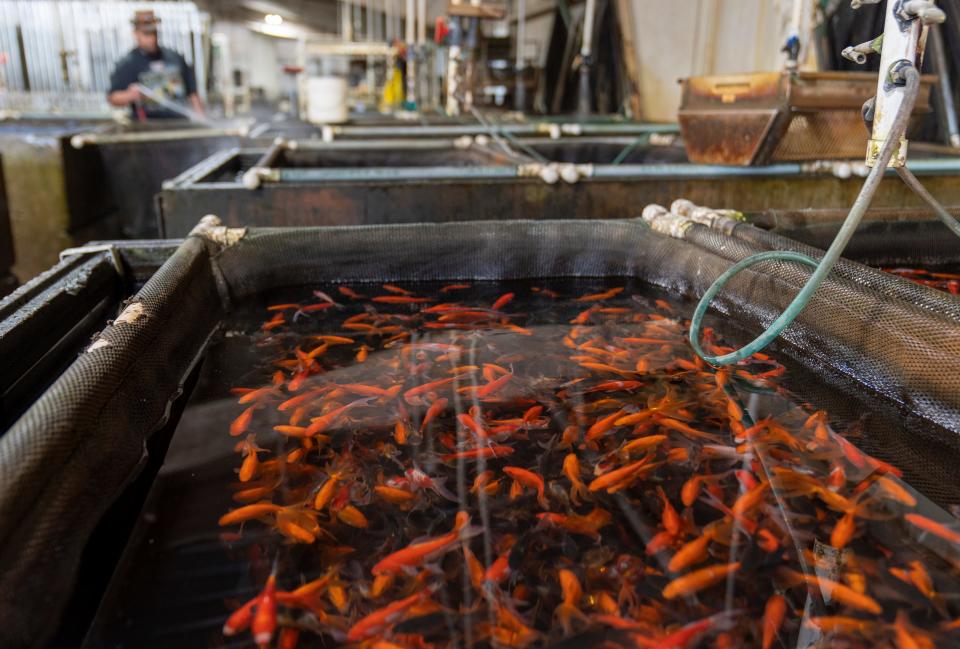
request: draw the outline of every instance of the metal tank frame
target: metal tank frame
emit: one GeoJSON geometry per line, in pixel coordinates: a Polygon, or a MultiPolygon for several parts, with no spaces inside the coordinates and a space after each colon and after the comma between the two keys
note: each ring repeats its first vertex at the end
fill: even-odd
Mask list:
{"type": "MultiPolygon", "coordinates": [[[[680,295],[696,295],[733,262],[756,251],[746,232],[729,234],[692,221],[669,237],[653,232],[638,220],[590,220],[445,223],[372,227],[228,229],[209,217],[184,242],[146,242],[140,250],[123,242],[77,251],[65,263],[93,264],[109,283],[115,282],[115,252],[132,271],[125,287],[149,277],[134,297],[123,301],[121,310],[0,440],[0,457],[11,470],[0,474],[0,533],[15,542],[0,544],[4,603],[0,608],[0,637],[41,639],[53,633],[54,621],[71,600],[72,584],[98,566],[102,578],[117,561],[123,540],[111,502],[136,518],[136,498],[127,498],[130,489],[143,496],[158,465],[210,336],[234,303],[262,290],[327,281],[397,281],[517,278],[550,276],[635,277],[680,295]],[[58,489],[81,485],[84,496],[58,500],[58,489]],[[21,614],[38,604],[48,613],[42,618],[21,614]],[[88,543],[98,544],[106,538],[114,545],[98,545],[95,560],[90,559],[88,543]],[[58,552],[47,551],[51,542],[58,543],[58,552]]],[[[960,345],[960,300],[854,264],[842,265],[780,345],[781,352],[845,390],[875,393],[886,402],[911,404],[911,448],[933,458],[960,450],[958,393],[948,388],[960,358],[942,351],[960,345]],[[878,339],[865,334],[879,316],[894,326],[873,328],[878,339]],[[923,361],[904,367],[903,358],[920,353],[923,361]],[[929,438],[921,422],[937,425],[940,432],[929,438]],[[911,335],[898,338],[887,334],[909,331],[911,335]]],[[[807,271],[780,266],[752,272],[716,302],[721,315],[750,330],[763,326],[784,296],[806,279],[807,271]]],[[[955,489],[956,480],[943,479],[924,464],[928,489],[955,489]]],[[[41,288],[31,282],[20,295],[41,288]]],[[[79,269],[73,266],[59,270],[67,276],[79,269]]],[[[106,294],[93,288],[86,299],[106,294]]],[[[84,594],[98,586],[84,581],[84,594]]]]}
{"type": "MultiPolygon", "coordinates": [[[[860,186],[858,165],[847,162],[817,163],[784,163],[762,167],[736,167],[669,162],[633,163],[552,162],[548,157],[576,161],[576,154],[556,154],[559,149],[575,150],[615,136],[607,135],[550,139],[506,136],[503,143],[519,154],[515,163],[464,167],[441,164],[430,166],[383,165],[302,167],[275,163],[275,147],[221,151],[165,183],[155,202],[161,236],[185,236],[200,215],[216,214],[228,225],[284,226],[346,225],[490,219],[632,217],[647,203],[668,203],[681,195],[701,205],[737,206],[744,211],[796,209],[812,205],[839,210],[851,204],[860,186]],[[242,178],[223,177],[223,170],[232,168],[249,172],[242,178]]],[[[435,147],[480,146],[493,151],[503,151],[488,135],[439,140],[400,138],[286,142],[288,148],[321,151],[401,150],[405,147],[435,147]]],[[[909,166],[945,204],[960,204],[960,158],[911,159],[909,166]]],[[[889,208],[919,208],[923,203],[892,178],[882,182],[874,205],[889,208]]],[[[637,154],[666,136],[648,132],[620,140],[637,154]]],[[[440,127],[445,134],[460,133],[460,127],[440,127]]]]}

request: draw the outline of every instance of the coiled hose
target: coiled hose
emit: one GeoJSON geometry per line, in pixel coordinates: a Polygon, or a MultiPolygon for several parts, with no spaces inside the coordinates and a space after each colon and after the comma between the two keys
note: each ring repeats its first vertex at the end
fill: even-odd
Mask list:
{"type": "MultiPolygon", "coordinates": [[[[689,337],[692,347],[699,356],[712,365],[726,365],[738,362],[765,348],[797,318],[837,262],[870,204],[890,161],[904,134],[918,93],[921,77],[914,66],[905,66],[902,70],[904,81],[904,98],[887,138],[847,217],[833,242],[820,261],[798,252],[786,251],[763,252],[746,258],[730,267],[709,287],[698,304],[692,317],[689,337]],[[754,340],[733,352],[718,356],[708,355],[699,343],[702,321],[713,298],[732,278],[745,269],[765,261],[791,261],[804,264],[815,269],[800,291],[780,316],[754,340]]],[[[960,235],[960,225],[921,187],[921,196],[934,206],[941,219],[945,216],[950,219],[949,227],[960,235]]],[[[906,169],[898,169],[905,182],[915,190],[920,183],[906,169]]]]}

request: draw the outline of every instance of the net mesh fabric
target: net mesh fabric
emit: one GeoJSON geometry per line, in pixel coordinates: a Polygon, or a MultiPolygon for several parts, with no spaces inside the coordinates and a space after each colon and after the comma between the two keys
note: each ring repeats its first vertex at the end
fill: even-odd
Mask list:
{"type": "MultiPolygon", "coordinates": [[[[960,430],[960,332],[957,326],[958,301],[950,296],[920,287],[915,288],[893,276],[850,262],[844,262],[836,274],[830,276],[815,294],[794,325],[784,332],[783,339],[807,356],[857,380],[866,387],[895,401],[903,407],[955,432],[960,430]]],[[[765,326],[784,310],[811,274],[807,268],[791,262],[771,262],[758,265],[763,275],[731,281],[729,292],[752,297],[743,307],[767,312],[760,317],[765,326]],[[762,287],[768,277],[782,281],[782,288],[762,287]]],[[[741,239],[728,237],[703,227],[694,227],[688,234],[689,240],[736,262],[756,253],[757,247],[741,239]]],[[[802,252],[821,254],[815,250],[795,243],[795,248],[802,252]]]]}
{"type": "MultiPolygon", "coordinates": [[[[84,354],[19,421],[0,442],[0,646],[11,647],[41,645],[71,591],[81,552],[98,520],[142,464],[145,439],[162,425],[190,370],[229,304],[276,288],[324,282],[370,282],[432,280],[486,280],[552,277],[634,277],[679,295],[698,296],[734,261],[757,252],[759,245],[695,226],[686,242],[657,235],[637,221],[510,221],[354,227],[260,229],[249,231],[238,244],[224,248],[191,236],[134,299],[143,303],[145,315],[134,323],[109,326],[100,337],[111,344],[84,354]]],[[[913,439],[879,426],[864,444],[882,446],[882,457],[917,466],[916,475],[927,480],[917,488],[938,491],[940,502],[958,502],[956,464],[945,461],[947,451],[956,452],[960,416],[960,330],[954,298],[924,293],[922,303],[910,303],[902,280],[890,278],[895,290],[886,292],[854,276],[862,270],[846,267],[829,280],[783,337],[779,347],[802,362],[812,374],[856,392],[868,387],[879,401],[896,404],[917,432],[913,439]]],[[[713,305],[729,326],[754,335],[778,315],[809,275],[806,269],[787,263],[771,263],[741,273],[713,305]]]]}
{"type": "Polygon", "coordinates": [[[58,614],[74,586],[73,580],[86,542],[101,516],[142,466],[146,438],[165,421],[171,400],[176,396],[184,376],[184,369],[193,362],[215,323],[214,314],[219,305],[211,276],[201,268],[206,261],[203,242],[189,240],[134,298],[143,305],[143,315],[133,324],[116,324],[105,329],[98,339],[109,343],[82,354],[0,440],[0,576],[0,647],[40,646],[55,629],[58,614]],[[174,325],[187,312],[196,328],[174,325]]]}
{"type": "MultiPolygon", "coordinates": [[[[883,267],[899,266],[920,267],[928,269],[943,268],[954,268],[960,265],[960,245],[940,220],[916,220],[900,221],[878,220],[861,223],[844,252],[844,256],[870,266],[883,267]]],[[[782,245],[792,245],[799,242],[823,249],[829,246],[839,230],[840,223],[827,221],[822,223],[813,222],[801,227],[777,229],[782,245]]],[[[763,236],[766,231],[750,228],[751,236],[763,236]]]]}

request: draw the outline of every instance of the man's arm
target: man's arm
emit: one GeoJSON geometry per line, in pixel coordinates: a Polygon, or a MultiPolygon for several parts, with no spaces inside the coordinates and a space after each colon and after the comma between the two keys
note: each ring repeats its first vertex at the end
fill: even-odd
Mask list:
{"type": "Polygon", "coordinates": [[[189,100],[192,108],[194,112],[201,116],[205,116],[205,110],[202,101],[196,93],[194,93],[189,95],[189,100]]]}
{"type": "Polygon", "coordinates": [[[179,55],[181,68],[185,86],[189,102],[194,112],[203,117],[205,113],[204,106],[197,92],[196,76],[192,67],[188,65],[182,55],[179,55]]]}
{"type": "Polygon", "coordinates": [[[110,88],[108,92],[108,101],[111,105],[119,107],[127,106],[142,99],[141,94],[137,88],[137,77],[133,70],[127,56],[118,62],[111,76],[110,83],[110,88]]]}
{"type": "Polygon", "coordinates": [[[127,106],[142,99],[142,95],[138,88],[138,84],[134,83],[128,86],[125,90],[117,90],[111,91],[108,95],[108,101],[111,105],[119,107],[127,106]]]}

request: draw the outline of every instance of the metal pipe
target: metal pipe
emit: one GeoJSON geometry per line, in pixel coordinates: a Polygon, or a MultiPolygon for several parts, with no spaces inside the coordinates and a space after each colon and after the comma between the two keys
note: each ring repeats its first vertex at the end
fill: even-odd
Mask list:
{"type": "Polygon", "coordinates": [[[950,78],[945,46],[939,25],[932,25],[930,31],[935,65],[939,79],[938,93],[941,99],[947,130],[949,143],[952,147],[960,148],[960,131],[954,99],[953,88],[950,78]]]}
{"type": "MultiPolygon", "coordinates": [[[[326,142],[314,140],[298,140],[291,142],[292,148],[307,151],[323,151],[332,150],[337,151],[396,149],[409,150],[413,149],[420,150],[445,150],[467,148],[461,145],[462,139],[428,139],[424,138],[408,139],[398,138],[396,139],[370,140],[335,140],[331,142],[326,142]]],[[[472,139],[468,140],[472,145],[472,139]]]]}
{"type": "Polygon", "coordinates": [[[590,69],[592,65],[592,40],[594,25],[594,16],[596,9],[596,0],[587,0],[584,14],[582,42],[580,53],[581,58],[579,76],[578,107],[578,114],[582,116],[589,115],[591,107],[590,69]]]}
{"type": "Polygon", "coordinates": [[[405,102],[407,108],[412,108],[416,105],[415,90],[416,67],[413,52],[415,42],[415,0],[406,0],[406,31],[405,35],[406,49],[406,83],[405,102]]]}
{"type": "Polygon", "coordinates": [[[781,163],[762,167],[740,167],[717,165],[675,164],[594,165],[592,178],[601,180],[624,179],[698,178],[753,177],[790,176],[805,175],[799,163],[781,163]]]}
{"type": "Polygon", "coordinates": [[[222,129],[189,129],[128,133],[87,133],[74,135],[71,139],[71,145],[77,149],[90,145],[110,144],[134,142],[153,142],[216,137],[245,137],[249,129],[245,126],[240,128],[222,129]]]}
{"type": "Polygon", "coordinates": [[[524,111],[526,106],[525,89],[523,76],[524,64],[523,58],[526,26],[526,7],[525,0],[517,0],[517,30],[515,72],[515,109],[520,112],[524,111]]]}
{"type": "MultiPolygon", "coordinates": [[[[162,186],[164,190],[185,186],[195,185],[201,183],[203,179],[211,175],[245,152],[235,147],[214,154],[208,158],[171,179],[164,181],[162,186]]],[[[216,183],[203,183],[207,187],[216,183]]]]}
{"type": "MultiPolygon", "coordinates": [[[[884,143],[893,131],[893,127],[906,96],[905,88],[892,82],[891,76],[900,62],[906,61],[916,65],[918,69],[922,63],[923,41],[920,34],[927,29],[918,18],[906,20],[898,13],[901,2],[888,2],[886,6],[883,41],[879,69],[873,127],[867,151],[866,164],[872,167],[877,161],[884,143]]],[[[905,135],[890,161],[891,166],[901,166],[906,162],[907,152],[907,141],[905,135]]]]}
{"type": "Polygon", "coordinates": [[[405,181],[464,180],[475,179],[512,179],[519,176],[518,166],[466,166],[462,167],[444,166],[436,167],[410,167],[406,168],[380,167],[345,169],[333,168],[308,168],[274,169],[270,175],[263,178],[263,182],[296,183],[308,183],[366,181],[400,182],[405,181]]]}
{"type": "MultiPolygon", "coordinates": [[[[514,135],[545,135],[553,127],[559,132],[569,136],[590,135],[632,135],[636,136],[655,133],[662,134],[677,134],[681,131],[676,124],[578,124],[575,129],[551,122],[528,122],[521,124],[501,124],[496,127],[501,132],[508,132],[514,135]]],[[[344,126],[331,127],[336,137],[381,137],[400,136],[423,137],[455,137],[465,135],[479,135],[488,131],[484,126],[476,124],[459,124],[455,125],[344,126]]]]}
{"type": "MultiPolygon", "coordinates": [[[[761,167],[738,167],[718,165],[676,164],[600,165],[593,165],[592,178],[600,180],[635,180],[669,178],[683,179],[696,178],[723,178],[797,176],[808,177],[817,175],[805,170],[800,163],[780,163],[761,167]]],[[[960,174],[960,158],[943,158],[945,159],[909,160],[905,167],[919,176],[960,174]]],[[[891,168],[886,175],[891,176],[895,175],[895,171],[891,168]]],[[[851,178],[851,182],[857,179],[851,178]]]]}
{"type": "Polygon", "coordinates": [[[935,158],[931,159],[915,159],[907,161],[906,168],[918,176],[928,175],[951,174],[960,172],[960,159],[956,158],[935,158]]]}
{"type": "Polygon", "coordinates": [[[933,210],[939,219],[955,234],[960,238],[960,223],[944,208],[942,204],[938,201],[930,194],[919,180],[905,167],[898,167],[896,171],[905,184],[927,203],[933,210]]]}
{"type": "Polygon", "coordinates": [[[258,188],[260,185],[262,174],[268,174],[274,166],[281,153],[291,146],[287,141],[278,136],[272,144],[255,163],[252,167],[245,171],[242,177],[242,182],[245,187],[252,190],[258,188]]]}
{"type": "MultiPolygon", "coordinates": [[[[515,166],[449,167],[451,166],[408,168],[387,167],[351,169],[323,168],[308,169],[304,168],[278,170],[280,180],[292,182],[368,180],[428,180],[519,177],[515,166]]],[[[739,167],[683,164],[641,165],[592,165],[590,176],[584,176],[581,181],[628,180],[640,180],[730,178],[761,178],[791,176],[810,176],[799,165],[783,163],[766,167],[739,167]]],[[[960,159],[952,165],[942,165],[941,174],[960,174],[960,159]]],[[[893,176],[896,172],[891,168],[886,175],[893,176]]]]}
{"type": "MultiPolygon", "coordinates": [[[[260,179],[262,183],[293,182],[307,183],[312,182],[391,181],[498,179],[541,178],[537,173],[521,173],[521,166],[487,166],[476,167],[456,167],[448,166],[413,168],[379,167],[371,168],[314,168],[272,169],[260,179]]],[[[590,173],[580,176],[579,182],[603,181],[644,181],[743,178],[810,177],[800,164],[783,163],[764,167],[738,167],[713,165],[674,164],[590,165],[590,173]]],[[[164,184],[164,188],[189,185],[207,188],[218,186],[237,187],[237,181],[207,182],[202,179],[212,175],[238,156],[252,155],[255,151],[233,149],[219,153],[164,184]]],[[[907,167],[919,175],[960,175],[960,159],[909,160],[907,167]]],[[[330,149],[350,150],[349,143],[359,150],[397,146],[398,140],[385,140],[380,142],[332,143],[330,149]]],[[[303,142],[302,147],[322,149],[322,145],[303,142]]],[[[415,148],[432,146],[430,141],[420,141],[415,148]]],[[[886,176],[896,175],[894,169],[887,169],[886,176]]],[[[550,165],[529,165],[545,168],[550,165]]],[[[402,148],[410,148],[406,142],[402,148]]]]}

